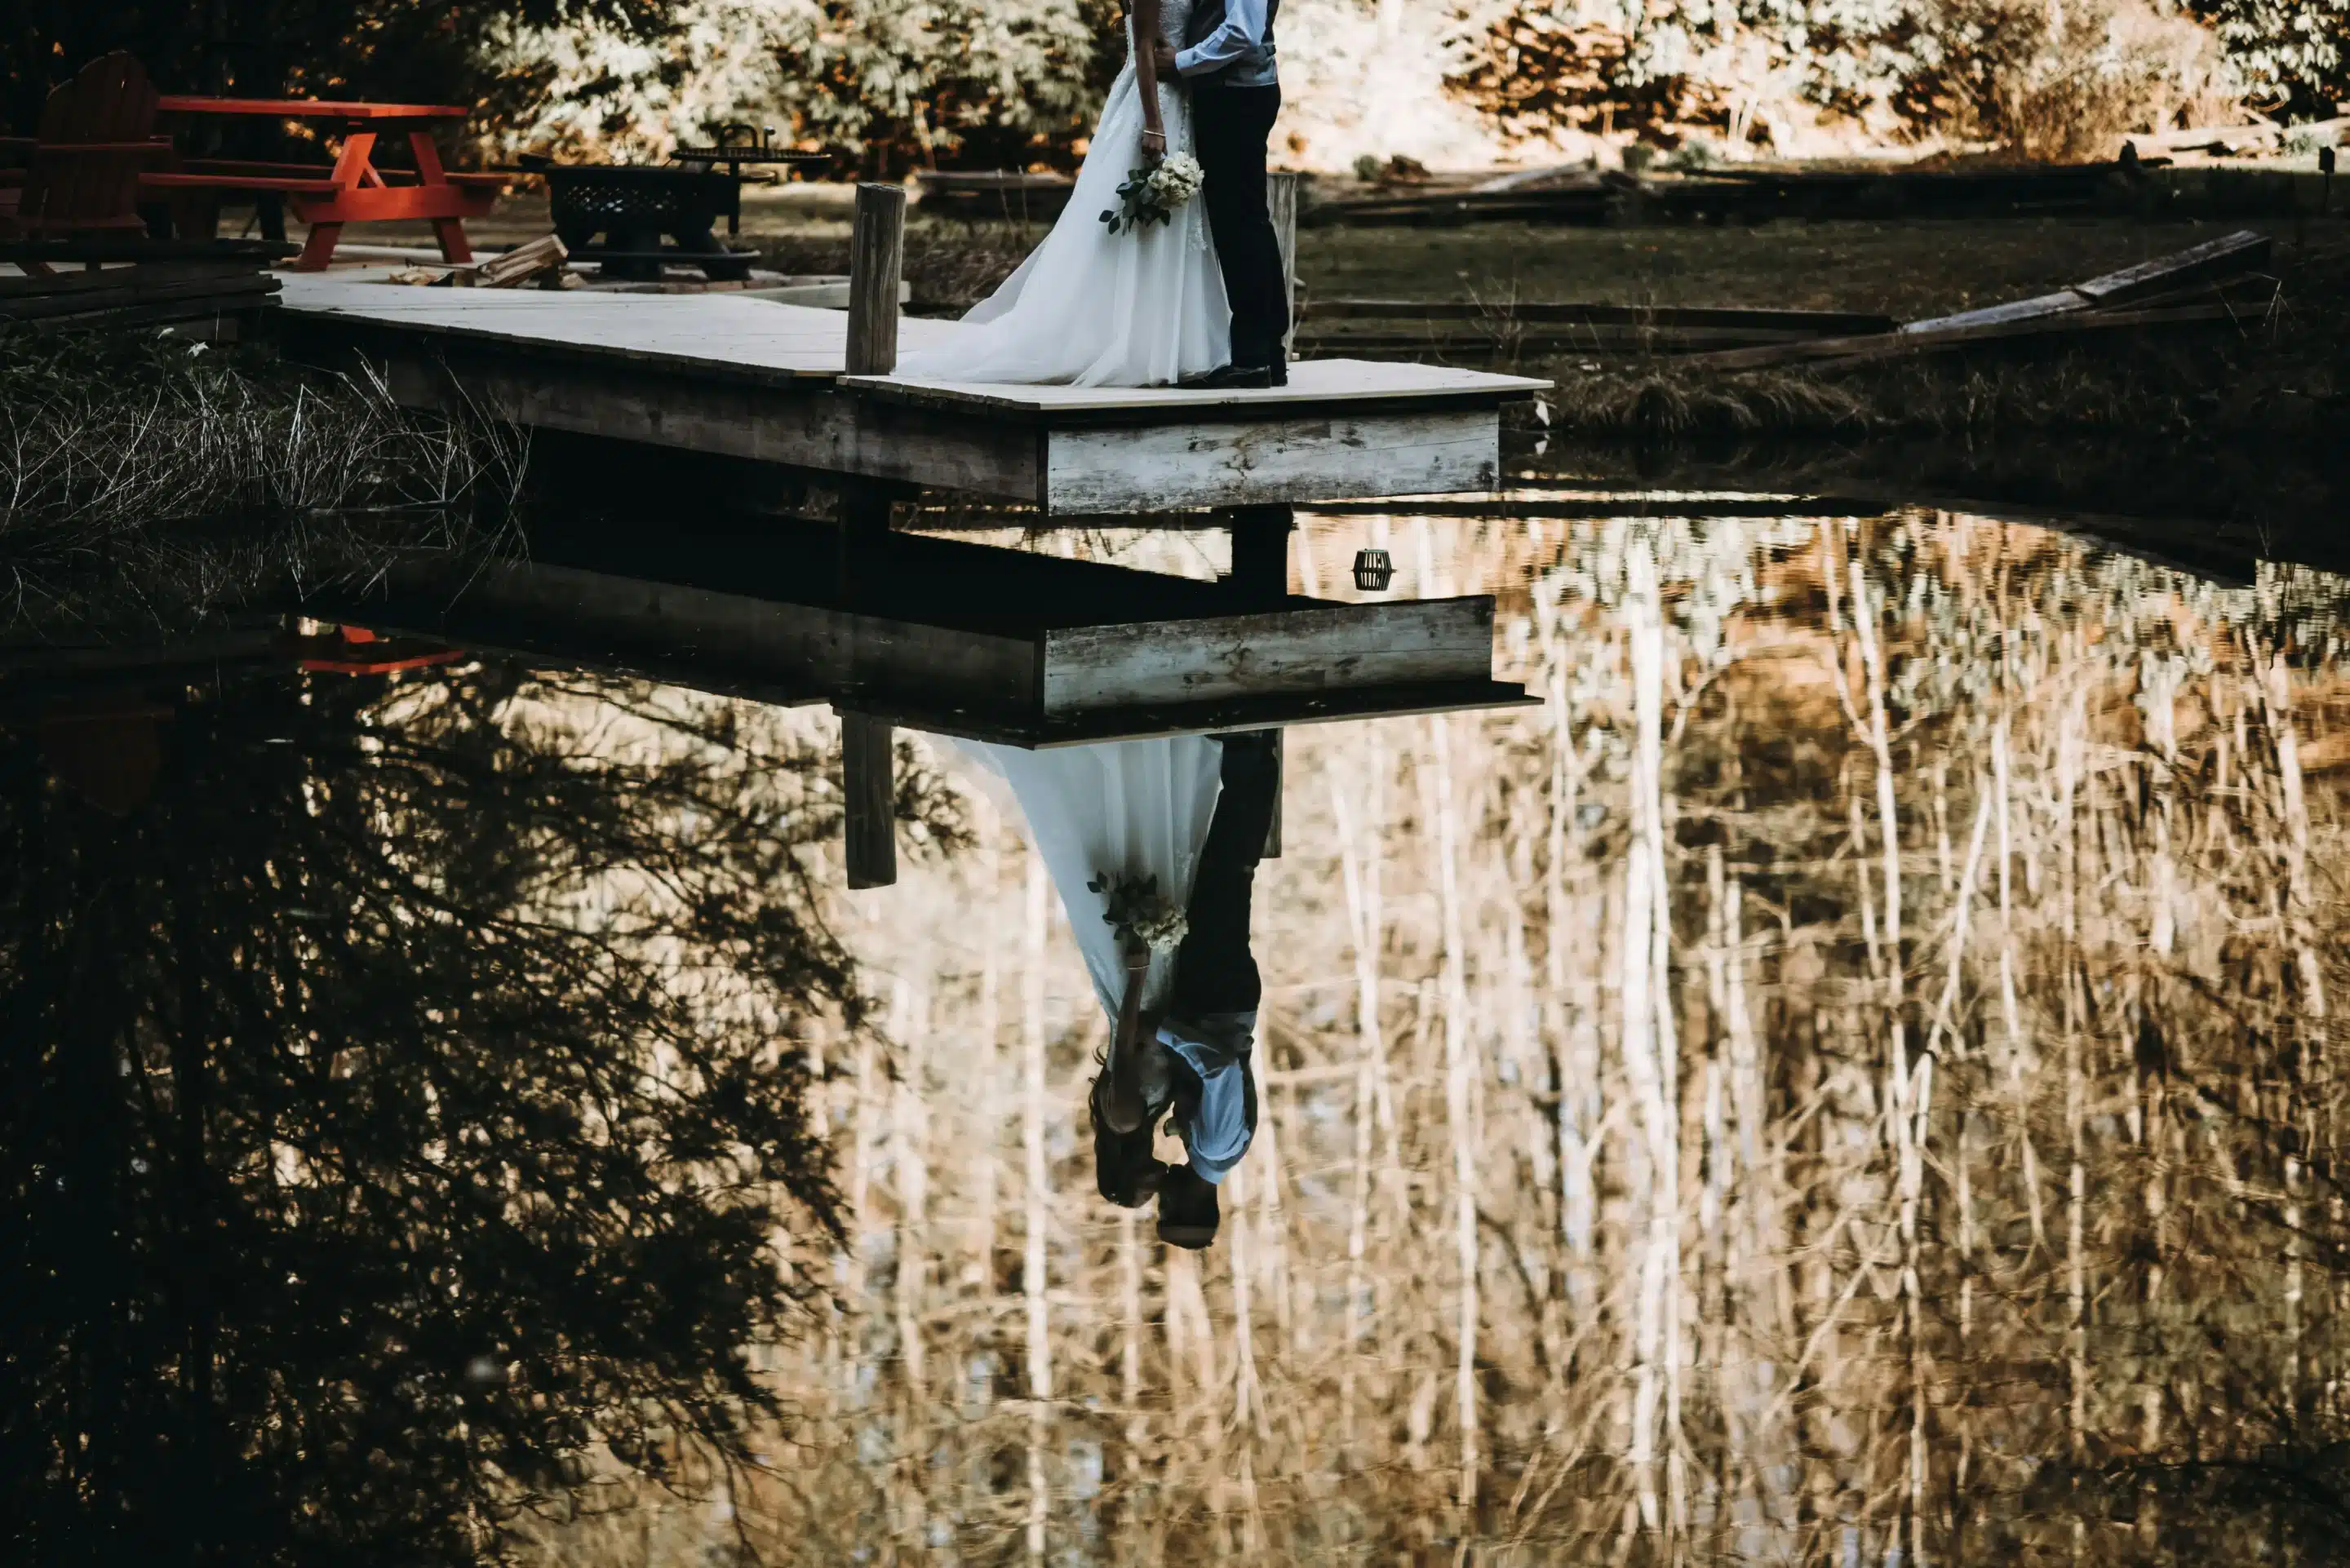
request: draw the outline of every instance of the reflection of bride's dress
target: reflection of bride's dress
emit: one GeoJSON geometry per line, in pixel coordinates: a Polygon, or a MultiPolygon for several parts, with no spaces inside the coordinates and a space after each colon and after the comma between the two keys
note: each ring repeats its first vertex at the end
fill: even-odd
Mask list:
{"type": "MultiPolygon", "coordinates": [[[[966,749],[1007,780],[1064,906],[1102,1007],[1114,1023],[1127,982],[1113,928],[1103,919],[1107,900],[1086,885],[1102,872],[1158,878],[1159,891],[1178,905],[1188,906],[1201,849],[1208,836],[1221,788],[1222,743],[1212,737],[1192,735],[1033,751],[969,742],[966,749]]],[[[1161,1006],[1174,978],[1173,953],[1157,953],[1145,981],[1143,1006],[1161,1006]]]]}
{"type": "MultiPolygon", "coordinates": [[[[1228,360],[1230,312],[1201,200],[1195,198],[1175,211],[1170,223],[1112,236],[1098,215],[1119,205],[1117,189],[1141,162],[1141,101],[1131,47],[1127,64],[1112,87],[1066,209],[1045,241],[999,289],[963,317],[963,329],[933,348],[901,357],[895,373],[916,379],[1121,386],[1165,385],[1182,376],[1213,369],[1228,360]]],[[[1162,119],[1170,153],[1192,148],[1190,102],[1183,88],[1161,84],[1162,119]]],[[[1160,32],[1180,46],[1193,0],[1163,0],[1160,32]]]]}

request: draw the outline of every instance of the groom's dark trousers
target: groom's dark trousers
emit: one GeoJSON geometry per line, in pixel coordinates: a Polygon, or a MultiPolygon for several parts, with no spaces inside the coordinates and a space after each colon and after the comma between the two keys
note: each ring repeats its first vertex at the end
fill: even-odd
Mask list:
{"type": "Polygon", "coordinates": [[[1279,86],[1239,87],[1203,80],[1193,92],[1193,140],[1204,177],[1202,194],[1232,311],[1232,365],[1247,368],[1284,365],[1283,344],[1289,324],[1286,276],[1266,204],[1268,143],[1281,104],[1279,86]]]}

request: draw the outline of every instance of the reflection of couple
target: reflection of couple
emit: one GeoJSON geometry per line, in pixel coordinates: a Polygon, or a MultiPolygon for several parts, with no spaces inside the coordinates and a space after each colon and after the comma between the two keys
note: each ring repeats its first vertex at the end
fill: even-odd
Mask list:
{"type": "Polygon", "coordinates": [[[963,317],[966,331],[899,361],[899,375],[927,379],[1107,386],[1188,385],[1259,387],[1286,383],[1287,284],[1265,199],[1267,144],[1280,105],[1272,32],[1280,0],[1132,0],[1128,62],[1112,87],[1066,212],[1046,239],[998,290],[963,317]],[[1118,189],[1132,171],[1178,152],[1195,156],[1204,178],[1199,199],[1175,208],[1170,222],[1111,234],[1100,215],[1121,205],[1118,189]]]}
{"type": "Polygon", "coordinates": [[[1216,1187],[1250,1147],[1258,1114],[1250,1062],[1262,987],[1249,943],[1252,883],[1269,833],[1279,773],[1270,732],[1219,738],[1189,736],[1036,752],[981,748],[1011,784],[1066,909],[1101,1003],[1116,1027],[1090,1096],[1099,1191],[1112,1202],[1136,1209],[1157,1198],[1161,1239],[1194,1250],[1211,1244],[1220,1223],[1216,1187]],[[1172,952],[1125,944],[1107,920],[1101,874],[1149,878],[1187,910],[1188,930],[1172,952]],[[1154,1132],[1170,1119],[1187,1157],[1170,1168],[1154,1156],[1154,1132]]]}

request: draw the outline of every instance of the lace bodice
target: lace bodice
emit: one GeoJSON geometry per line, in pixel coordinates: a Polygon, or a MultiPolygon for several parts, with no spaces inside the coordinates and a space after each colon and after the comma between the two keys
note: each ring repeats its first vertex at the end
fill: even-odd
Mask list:
{"type": "MultiPolygon", "coordinates": [[[[1161,0],[1159,35],[1164,40],[1180,49],[1183,46],[1190,16],[1195,5],[1195,0],[1161,0]]],[[[1130,48],[1132,42],[1131,12],[1129,9],[1128,22],[1130,48]]]]}

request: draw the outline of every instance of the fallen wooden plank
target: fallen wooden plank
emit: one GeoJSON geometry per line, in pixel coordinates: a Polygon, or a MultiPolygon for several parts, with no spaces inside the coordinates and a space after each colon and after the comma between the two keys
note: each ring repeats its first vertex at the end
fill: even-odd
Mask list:
{"type": "Polygon", "coordinates": [[[1307,334],[1304,341],[1306,353],[1367,357],[1435,356],[1465,361],[1507,353],[1521,356],[1586,354],[1610,357],[1644,354],[1677,357],[1687,354],[1817,340],[1817,335],[1734,331],[1687,332],[1614,327],[1593,327],[1582,328],[1541,327],[1477,332],[1376,333],[1343,335],[1307,334]]]}
{"type": "Polygon", "coordinates": [[[1665,328],[1744,328],[1819,336],[1847,336],[1896,329],[1893,317],[1874,313],[1765,308],[1623,306],[1577,302],[1314,298],[1305,313],[1305,320],[1419,318],[1430,320],[1593,324],[1665,328]]]}
{"type": "Polygon", "coordinates": [[[2236,321],[2240,314],[2223,304],[2129,311],[2083,310],[1937,329],[1740,349],[1689,356],[1679,363],[1715,369],[1750,369],[1798,364],[1845,365],[1929,353],[1986,343],[2039,337],[2236,321]]]}
{"type": "Polygon", "coordinates": [[[927,171],[917,172],[916,179],[926,192],[1066,192],[1074,189],[1074,180],[1059,174],[1008,171],[927,171]]]}
{"type": "Polygon", "coordinates": [[[2272,240],[2252,231],[2239,231],[2181,253],[2161,257],[2087,281],[2054,294],[1906,324],[1899,330],[1907,335],[2002,325],[2143,302],[2157,296],[2239,275],[2267,264],[2272,253],[2272,240]]]}
{"type": "Polygon", "coordinates": [[[90,292],[134,292],[201,278],[247,279],[267,276],[260,264],[251,260],[190,259],[185,261],[142,264],[109,267],[97,271],[76,270],[47,276],[0,275],[0,300],[23,297],[62,296],[90,292]]]}
{"type": "Polygon", "coordinates": [[[1554,166],[1514,171],[1485,180],[1467,188],[1470,194],[1491,194],[1520,192],[1531,189],[1589,189],[1597,186],[1597,175],[1579,164],[1554,166]]]}
{"type": "Polygon", "coordinates": [[[2336,118],[2299,126],[2289,127],[2267,121],[2227,126],[2203,126],[2128,135],[2124,140],[2136,146],[2140,153],[2156,153],[2215,149],[2226,151],[2276,142],[2292,130],[2336,131],[2350,126],[2350,119],[2336,118]]]}
{"type": "Polygon", "coordinates": [[[296,255],[299,247],[275,242],[238,240],[154,240],[142,237],[94,237],[60,240],[52,239],[0,241],[0,262],[42,261],[59,265],[78,265],[85,263],[139,263],[177,259],[249,258],[261,265],[296,255]]]}
{"type": "Polygon", "coordinates": [[[152,306],[215,302],[224,309],[251,309],[264,298],[279,293],[278,280],[266,274],[254,274],[247,279],[197,278],[169,285],[155,285],[137,289],[74,291],[53,296],[0,296],[0,319],[25,321],[109,315],[152,306]]]}
{"type": "Polygon", "coordinates": [[[1451,223],[1482,221],[1604,222],[1613,210],[1618,193],[1605,188],[1579,188],[1557,191],[1521,191],[1482,195],[1463,192],[1404,198],[1381,198],[1317,204],[1300,219],[1306,225],[1451,223]]]}
{"type": "Polygon", "coordinates": [[[2269,264],[2274,248],[2272,237],[2251,231],[2238,231],[2186,251],[2136,265],[2074,286],[2074,290],[2102,307],[2137,303],[2154,295],[2248,273],[2269,264]]]}

